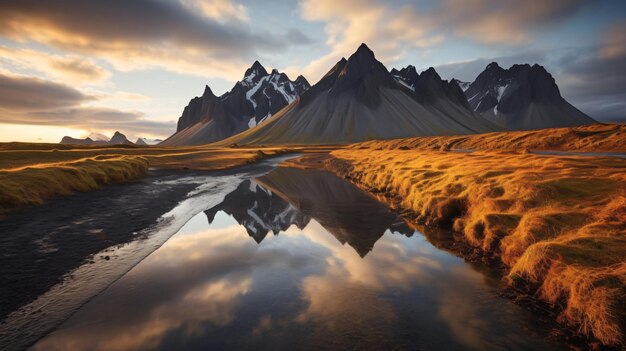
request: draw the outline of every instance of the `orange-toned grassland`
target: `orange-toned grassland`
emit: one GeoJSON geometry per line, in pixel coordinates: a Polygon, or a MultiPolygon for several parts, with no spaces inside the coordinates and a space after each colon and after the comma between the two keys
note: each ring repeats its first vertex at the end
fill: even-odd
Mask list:
{"type": "Polygon", "coordinates": [[[533,151],[548,150],[546,151],[608,152],[626,153],[626,124],[595,124],[571,128],[557,128],[527,131],[501,132],[473,135],[433,137],[423,137],[382,141],[373,141],[362,143],[362,145],[371,148],[397,149],[402,148],[445,151],[450,150],[478,150],[491,151],[496,150],[533,151]]]}
{"type": "MultiPolygon", "coordinates": [[[[467,153],[400,148],[407,145],[432,145],[431,140],[446,141],[445,137],[381,141],[359,143],[321,155],[310,155],[288,162],[289,166],[325,168],[335,172],[381,198],[419,224],[449,228],[454,238],[473,249],[474,254],[501,261],[505,268],[506,280],[513,288],[521,289],[554,306],[559,312],[558,321],[576,327],[581,334],[590,336],[607,345],[623,345],[626,315],[626,159],[617,157],[546,155],[501,151],[480,151],[467,153]]],[[[593,142],[570,139],[566,142],[553,140],[552,145],[585,145],[584,151],[619,151],[625,140],[620,127],[609,136],[610,144],[598,138],[593,142]]],[[[512,140],[511,136],[487,134],[489,140],[512,140]]],[[[476,146],[480,136],[460,137],[476,146]]],[[[542,131],[511,133],[519,136],[542,131]]],[[[506,142],[499,148],[508,149],[506,142]]],[[[564,128],[559,133],[570,134],[564,128]]]]}
{"type": "Polygon", "coordinates": [[[290,151],[286,148],[276,147],[263,149],[253,148],[220,148],[198,147],[172,148],[115,146],[109,147],[91,147],[50,144],[7,143],[0,145],[0,214],[22,206],[41,204],[50,197],[97,189],[111,183],[120,182],[135,179],[146,175],[149,167],[206,170],[219,170],[254,162],[260,159],[290,151]]]}

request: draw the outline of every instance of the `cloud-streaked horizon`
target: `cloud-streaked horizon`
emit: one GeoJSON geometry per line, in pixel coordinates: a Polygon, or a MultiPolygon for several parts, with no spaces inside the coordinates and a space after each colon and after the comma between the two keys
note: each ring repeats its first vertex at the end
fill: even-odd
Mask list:
{"type": "MultiPolygon", "coordinates": [[[[623,122],[626,118],[626,64],[626,4],[613,0],[600,3],[582,0],[529,1],[507,0],[470,0],[466,1],[350,0],[339,2],[327,0],[267,1],[262,4],[249,0],[133,0],[114,2],[95,0],[64,0],[58,1],[8,0],[0,3],[0,124],[50,126],[72,128],[80,133],[121,131],[132,136],[165,137],[174,131],[176,119],[190,98],[201,94],[204,84],[210,85],[217,94],[229,90],[255,59],[295,77],[301,73],[313,84],[342,57],[347,57],[364,41],[389,69],[410,64],[423,69],[433,66],[447,79],[473,80],[490,61],[498,61],[504,68],[516,63],[542,64],[555,77],[564,96],[577,107],[598,120],[623,122]]],[[[0,132],[0,141],[25,140],[14,133],[0,132]]],[[[54,142],[57,134],[40,138],[54,142]]]]}

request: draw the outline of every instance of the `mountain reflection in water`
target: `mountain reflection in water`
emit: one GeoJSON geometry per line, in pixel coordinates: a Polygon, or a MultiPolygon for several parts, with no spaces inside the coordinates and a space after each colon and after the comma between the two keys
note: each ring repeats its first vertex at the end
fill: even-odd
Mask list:
{"type": "Polygon", "coordinates": [[[385,207],[349,183],[327,172],[280,168],[254,181],[245,181],[220,204],[197,215],[163,246],[79,310],[59,328],[34,346],[34,350],[107,350],[338,349],[519,350],[560,348],[545,341],[543,328],[530,313],[497,296],[487,278],[456,257],[435,248],[421,235],[414,235],[405,223],[385,207]]]}
{"type": "Polygon", "coordinates": [[[350,245],[362,257],[371,251],[377,240],[388,230],[411,236],[413,232],[402,219],[390,211],[387,207],[358,189],[353,185],[328,172],[304,170],[289,168],[279,168],[269,174],[257,179],[242,182],[235,191],[227,195],[222,203],[204,212],[211,223],[217,211],[222,211],[234,217],[237,222],[245,227],[249,235],[259,243],[271,232],[275,235],[293,225],[302,230],[312,218],[319,223],[341,243],[350,245]]]}

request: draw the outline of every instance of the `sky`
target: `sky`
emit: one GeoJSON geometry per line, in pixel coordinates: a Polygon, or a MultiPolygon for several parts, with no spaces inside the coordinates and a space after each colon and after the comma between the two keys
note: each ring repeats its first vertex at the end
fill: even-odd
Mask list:
{"type": "Polygon", "coordinates": [[[228,91],[256,59],[269,70],[275,68],[293,78],[302,73],[313,85],[337,62],[354,52],[361,43],[366,43],[389,69],[413,65],[420,71],[433,66],[443,78],[471,81],[493,60],[505,68],[517,63],[541,64],[554,76],[563,96],[576,107],[599,121],[626,121],[626,0],[412,0],[302,0],[298,1],[276,0],[255,1],[233,0],[38,0],[1,0],[0,5],[0,141],[58,142],[64,136],[85,137],[95,132],[111,136],[117,129],[133,140],[138,137],[165,138],[175,131],[176,121],[191,98],[202,94],[206,84],[218,95],[228,91]]]}

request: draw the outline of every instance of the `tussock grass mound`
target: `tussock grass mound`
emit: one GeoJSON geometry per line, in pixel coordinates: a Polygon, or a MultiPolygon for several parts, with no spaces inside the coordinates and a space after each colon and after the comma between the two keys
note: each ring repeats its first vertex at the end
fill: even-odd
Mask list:
{"type": "Polygon", "coordinates": [[[382,142],[370,142],[331,152],[331,158],[322,164],[373,193],[382,195],[394,207],[413,214],[415,221],[428,225],[448,227],[457,232],[463,240],[486,256],[500,260],[508,269],[506,278],[511,285],[534,292],[536,296],[560,309],[559,321],[579,327],[580,332],[594,337],[609,346],[623,343],[626,298],[626,160],[613,157],[544,156],[528,154],[496,152],[479,152],[469,153],[405,150],[380,147],[382,142]]]}
{"type": "Polygon", "coordinates": [[[82,159],[78,161],[44,166],[27,167],[12,171],[0,171],[0,213],[23,206],[40,204],[52,196],[65,195],[77,192],[97,189],[107,184],[124,181],[141,177],[148,172],[148,162],[145,157],[131,156],[118,156],[108,155],[86,159],[82,159]]]}
{"type": "Polygon", "coordinates": [[[112,183],[138,178],[146,175],[149,167],[172,169],[217,170],[235,167],[294,151],[286,147],[247,147],[225,148],[206,146],[180,147],[124,147],[119,145],[102,147],[50,144],[22,143],[0,143],[0,214],[22,206],[40,204],[52,196],[71,194],[75,192],[93,190],[112,183]]]}

